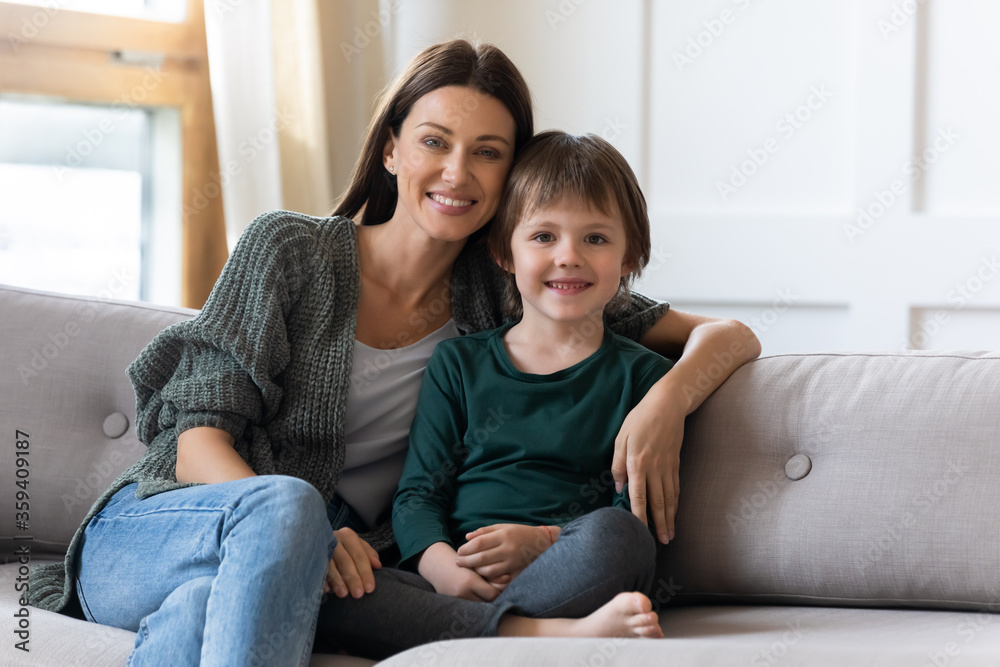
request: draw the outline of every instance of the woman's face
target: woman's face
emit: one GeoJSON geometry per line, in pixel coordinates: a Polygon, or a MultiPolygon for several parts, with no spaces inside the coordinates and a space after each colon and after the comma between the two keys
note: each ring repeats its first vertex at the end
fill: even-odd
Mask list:
{"type": "Polygon", "coordinates": [[[394,219],[408,218],[432,238],[445,241],[462,241],[487,223],[496,212],[504,182],[512,163],[515,139],[515,122],[507,108],[496,98],[468,87],[446,86],[435,90],[423,96],[413,105],[397,136],[392,136],[385,146],[384,161],[386,169],[392,168],[397,177],[397,204],[394,219]]]}

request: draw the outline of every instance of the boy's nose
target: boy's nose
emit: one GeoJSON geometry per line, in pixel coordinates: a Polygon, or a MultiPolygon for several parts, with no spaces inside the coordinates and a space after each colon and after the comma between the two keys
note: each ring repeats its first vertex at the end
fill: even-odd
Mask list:
{"type": "Polygon", "coordinates": [[[556,259],[558,266],[579,266],[582,262],[582,256],[575,244],[570,241],[561,245],[556,259]]]}

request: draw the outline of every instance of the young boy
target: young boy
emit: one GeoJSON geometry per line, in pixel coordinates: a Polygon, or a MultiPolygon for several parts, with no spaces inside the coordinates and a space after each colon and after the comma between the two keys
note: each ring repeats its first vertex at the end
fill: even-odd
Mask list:
{"type": "Polygon", "coordinates": [[[321,614],[321,631],[353,651],[386,654],[446,637],[494,635],[523,636],[663,636],[647,594],[654,578],[655,543],[647,528],[628,511],[628,489],[616,492],[610,470],[615,438],[626,415],[673,364],[605,328],[602,315],[628,298],[628,284],[649,260],[650,242],[645,202],[627,162],[609,143],[593,135],[574,137],[558,131],[535,136],[513,167],[489,240],[491,252],[511,279],[507,305],[512,321],[503,327],[441,342],[431,357],[423,379],[405,467],[394,502],[393,525],[405,569],[378,569],[374,592],[361,598],[332,601],[336,614],[321,614]]]}

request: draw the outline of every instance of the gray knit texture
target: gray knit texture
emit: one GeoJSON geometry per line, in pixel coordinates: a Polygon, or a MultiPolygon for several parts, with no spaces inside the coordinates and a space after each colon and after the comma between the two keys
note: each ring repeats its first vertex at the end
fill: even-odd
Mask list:
{"type": "MultiPolygon", "coordinates": [[[[78,544],[84,528],[118,490],[137,481],[139,499],[188,485],[175,480],[177,434],[197,426],[223,428],[235,438],[235,449],[256,473],[298,476],[314,485],[327,503],[332,499],[344,464],[345,446],[344,431],[360,285],[355,222],[345,217],[318,218],[287,211],[272,211],[257,218],[246,228],[199,315],[166,328],[155,337],[126,371],[137,394],[136,433],[148,449],[141,459],[122,473],[95,503],[70,542],[64,562],[33,567],[30,574],[29,600],[35,607],[60,612],[71,600],[78,544]]],[[[457,261],[452,274],[452,315],[462,334],[502,325],[503,276],[482,245],[469,243],[457,261]]],[[[629,310],[608,324],[615,332],[636,340],[666,312],[669,306],[634,293],[629,310]]],[[[390,520],[363,536],[379,552],[394,544],[390,520]]]]}

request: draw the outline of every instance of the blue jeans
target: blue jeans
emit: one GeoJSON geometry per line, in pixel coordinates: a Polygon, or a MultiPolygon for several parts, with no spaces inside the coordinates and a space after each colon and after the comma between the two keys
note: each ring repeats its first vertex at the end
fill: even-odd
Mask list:
{"type": "Polygon", "coordinates": [[[326,569],[335,544],[323,499],[311,484],[295,477],[271,475],[168,491],[139,501],[135,496],[136,484],[125,486],[86,527],[79,553],[76,590],[87,620],[138,632],[128,664],[134,667],[172,665],[308,665],[326,569]]]}

